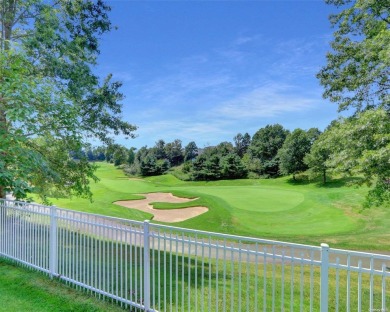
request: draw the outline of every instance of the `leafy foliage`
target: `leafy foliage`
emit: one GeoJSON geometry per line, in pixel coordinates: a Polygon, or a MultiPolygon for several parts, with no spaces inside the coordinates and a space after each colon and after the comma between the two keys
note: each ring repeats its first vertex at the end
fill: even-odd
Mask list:
{"type": "Polygon", "coordinates": [[[353,117],[345,119],[341,119],[325,132],[321,141],[331,152],[326,164],[333,172],[344,175],[362,177],[358,182],[374,186],[367,198],[367,205],[372,204],[381,204],[389,199],[390,186],[389,182],[390,172],[390,129],[389,114],[381,108],[360,113],[353,117]]]}
{"type": "Polygon", "coordinates": [[[331,16],[331,22],[336,29],[331,46],[334,51],[327,53],[327,64],[318,74],[321,83],[325,88],[324,97],[338,103],[340,111],[352,108],[359,111],[376,107],[380,107],[390,110],[390,99],[389,95],[390,81],[390,30],[389,1],[365,0],[328,0],[327,3],[333,4],[342,9],[339,13],[331,16]]]}
{"type": "Polygon", "coordinates": [[[337,172],[345,174],[354,174],[362,177],[361,183],[374,184],[374,188],[369,192],[366,205],[377,204],[388,201],[390,189],[389,183],[390,177],[389,149],[390,99],[389,93],[390,87],[390,8],[389,1],[361,0],[327,0],[329,4],[335,5],[342,10],[331,17],[331,22],[336,29],[333,40],[331,44],[333,51],[327,54],[327,64],[317,75],[321,83],[325,88],[324,97],[338,103],[340,111],[350,109],[355,113],[351,118],[343,119],[333,125],[324,135],[324,142],[331,152],[326,164],[337,172]]]}
{"type": "Polygon", "coordinates": [[[331,152],[331,147],[327,146],[323,141],[323,137],[319,136],[318,140],[315,141],[312,146],[309,153],[304,157],[304,162],[309,168],[309,172],[311,177],[315,177],[322,176],[323,183],[326,183],[327,179],[327,173],[328,167],[326,163],[330,156],[331,152]]]}
{"type": "Polygon", "coordinates": [[[192,160],[198,156],[198,148],[195,142],[193,140],[186,145],[184,152],[184,161],[188,161],[192,160]]]}
{"type": "Polygon", "coordinates": [[[277,176],[280,173],[279,162],[277,155],[279,150],[282,146],[286,138],[289,133],[289,131],[285,129],[279,124],[275,124],[273,125],[268,125],[265,127],[258,130],[254,135],[252,139],[251,145],[249,147],[249,152],[250,158],[253,162],[257,162],[258,164],[257,168],[252,171],[256,170],[258,174],[263,175],[277,176]],[[260,161],[256,161],[257,158],[260,161]]]}
{"type": "Polygon", "coordinates": [[[308,169],[308,167],[304,161],[304,157],[310,152],[312,141],[312,136],[310,133],[298,128],[291,132],[287,137],[282,147],[278,152],[277,156],[280,161],[280,170],[283,175],[292,174],[295,180],[295,174],[304,171],[308,169]]]}
{"type": "Polygon", "coordinates": [[[247,151],[249,147],[251,142],[251,138],[249,134],[247,133],[246,132],[243,136],[241,133],[239,133],[233,138],[235,146],[235,151],[238,156],[242,158],[243,156],[247,151]]]}
{"type": "Polygon", "coordinates": [[[98,42],[101,35],[112,28],[107,15],[110,9],[101,1],[48,1],[35,0],[31,1],[0,1],[0,26],[2,35],[0,41],[0,146],[1,155],[0,198],[8,191],[20,198],[26,198],[30,191],[38,192],[43,200],[50,194],[75,195],[91,196],[89,185],[90,178],[97,180],[94,174],[95,168],[81,151],[88,147],[87,140],[94,138],[105,143],[112,143],[111,133],[115,135],[121,133],[129,137],[133,137],[134,126],[122,120],[120,116],[122,95],[119,91],[120,83],[111,81],[110,74],[103,81],[92,72],[98,53],[98,42]]]}

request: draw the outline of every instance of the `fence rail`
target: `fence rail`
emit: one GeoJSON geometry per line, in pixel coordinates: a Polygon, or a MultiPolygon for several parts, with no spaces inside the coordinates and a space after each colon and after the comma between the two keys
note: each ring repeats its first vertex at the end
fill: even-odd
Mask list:
{"type": "Polygon", "coordinates": [[[99,296],[110,298],[131,309],[147,311],[364,311],[390,311],[390,256],[329,248],[327,244],[312,246],[185,229],[163,225],[115,218],[28,203],[0,199],[0,255],[41,271],[81,288],[86,289],[99,296]]]}

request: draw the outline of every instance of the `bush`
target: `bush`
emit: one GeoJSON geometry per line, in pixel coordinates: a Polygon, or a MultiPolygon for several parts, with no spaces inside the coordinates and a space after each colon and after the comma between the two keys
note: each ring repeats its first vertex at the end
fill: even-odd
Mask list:
{"type": "Polygon", "coordinates": [[[123,170],[126,175],[132,176],[136,176],[140,174],[140,168],[138,164],[134,163],[131,165],[127,165],[123,167],[123,170]]]}

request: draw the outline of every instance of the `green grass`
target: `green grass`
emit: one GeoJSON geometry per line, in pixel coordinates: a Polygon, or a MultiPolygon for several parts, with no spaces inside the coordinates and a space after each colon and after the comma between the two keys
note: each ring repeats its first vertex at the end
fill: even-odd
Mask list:
{"type": "Polygon", "coordinates": [[[19,311],[29,311],[34,312],[47,311],[51,312],[58,311],[119,311],[125,311],[118,306],[105,301],[100,300],[83,292],[78,291],[56,280],[51,280],[46,276],[38,272],[20,267],[13,266],[11,262],[0,259],[0,311],[8,312],[19,311]]]}
{"type": "Polygon", "coordinates": [[[195,218],[172,224],[177,226],[210,231],[274,239],[318,245],[322,242],[329,243],[331,247],[339,247],[353,249],[390,251],[390,207],[380,207],[362,210],[362,204],[368,188],[346,187],[346,180],[334,180],[325,185],[305,182],[297,183],[286,177],[275,179],[257,179],[230,180],[207,182],[196,182],[182,181],[170,174],[142,179],[128,179],[121,171],[106,163],[99,163],[98,175],[101,181],[91,186],[95,202],[77,198],[52,200],[57,206],[82,211],[138,220],[152,219],[152,215],[132,209],[121,207],[112,203],[118,200],[142,198],[138,194],[153,192],[171,192],[180,197],[199,198],[193,202],[178,204],[155,203],[157,209],[175,209],[197,205],[207,206],[210,211],[195,218]]]}
{"type": "MultiPolygon", "coordinates": [[[[261,263],[229,261],[224,265],[223,261],[206,257],[184,256],[173,247],[172,251],[151,251],[151,305],[161,311],[200,311],[209,311],[224,310],[238,311],[240,306],[242,311],[262,311],[264,306],[266,311],[270,311],[273,301],[275,310],[279,311],[283,308],[289,312],[291,302],[295,310],[309,311],[310,299],[312,293],[314,311],[319,311],[320,277],[319,267],[312,267],[296,261],[293,266],[288,261],[283,268],[278,262],[270,263],[265,266],[261,263]],[[309,284],[313,275],[313,285],[309,284]]],[[[11,266],[9,262],[0,259],[0,299],[2,303],[0,311],[121,311],[120,308],[105,302],[100,303],[94,298],[54,280],[49,280],[47,276],[30,270],[11,266]]],[[[73,270],[78,266],[79,280],[89,276],[102,276],[102,267],[105,275],[105,287],[115,293],[121,284],[139,294],[141,287],[139,281],[143,274],[143,267],[139,265],[140,257],[144,251],[142,247],[137,247],[124,244],[118,245],[109,241],[97,240],[89,260],[73,262],[73,256],[68,259],[73,270]],[[99,264],[90,266],[90,270],[84,270],[83,261],[99,264]],[[95,262],[102,251],[105,261],[95,262]],[[130,268],[125,269],[125,262],[130,268]]],[[[329,273],[329,310],[334,312],[336,305],[336,281],[339,280],[339,303],[340,311],[345,311],[347,290],[347,272],[331,269],[329,273]]],[[[363,274],[362,279],[362,311],[369,311],[370,282],[368,274],[363,274]]],[[[351,311],[357,310],[358,302],[357,286],[359,275],[355,272],[350,272],[351,290],[351,298],[350,305],[351,311]]],[[[381,308],[381,291],[382,279],[376,276],[373,280],[374,290],[374,308],[381,308]]],[[[82,248],[83,240],[79,233],[74,233],[73,241],[79,242],[69,245],[68,253],[73,254],[82,248]]],[[[386,302],[390,302],[390,280],[386,280],[386,302]]],[[[130,291],[125,296],[130,297],[130,291]]]]}

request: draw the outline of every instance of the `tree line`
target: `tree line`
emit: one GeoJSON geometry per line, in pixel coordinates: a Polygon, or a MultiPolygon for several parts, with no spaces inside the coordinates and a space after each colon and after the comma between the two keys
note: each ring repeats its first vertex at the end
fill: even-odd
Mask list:
{"type": "Polygon", "coordinates": [[[128,174],[147,176],[163,174],[175,166],[175,172],[183,173],[180,177],[190,180],[203,180],[234,179],[250,177],[259,177],[266,178],[292,174],[294,179],[297,174],[310,169],[310,176],[314,177],[321,174],[326,183],[326,173],[325,162],[328,158],[329,152],[323,148],[319,150],[315,143],[322,133],[316,128],[312,128],[306,131],[298,128],[291,132],[279,124],[272,124],[260,129],[251,137],[248,133],[243,134],[239,133],[233,138],[233,142],[222,142],[215,146],[208,146],[200,149],[193,140],[183,147],[182,141],[178,139],[168,143],[161,139],[157,141],[153,147],[144,146],[137,151],[133,148],[128,149],[121,145],[116,144],[105,147],[88,148],[84,153],[89,161],[105,160],[123,168],[128,174]]]}

